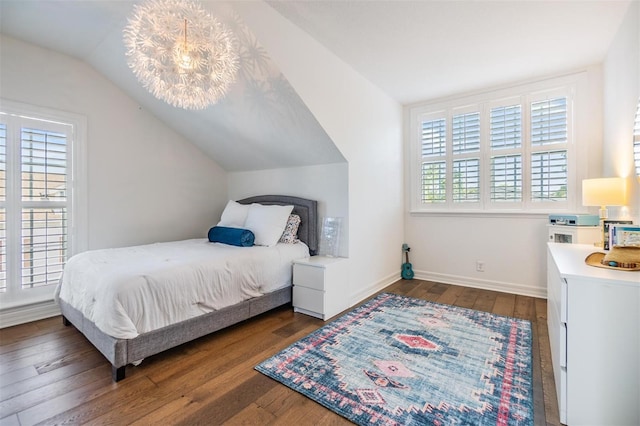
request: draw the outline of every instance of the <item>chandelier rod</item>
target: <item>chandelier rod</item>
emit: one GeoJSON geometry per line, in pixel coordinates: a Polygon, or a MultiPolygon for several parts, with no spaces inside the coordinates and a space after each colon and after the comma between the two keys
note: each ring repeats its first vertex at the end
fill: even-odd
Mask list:
{"type": "Polygon", "coordinates": [[[187,20],[185,17],[184,22],[184,48],[186,52],[187,50],[187,20]]]}

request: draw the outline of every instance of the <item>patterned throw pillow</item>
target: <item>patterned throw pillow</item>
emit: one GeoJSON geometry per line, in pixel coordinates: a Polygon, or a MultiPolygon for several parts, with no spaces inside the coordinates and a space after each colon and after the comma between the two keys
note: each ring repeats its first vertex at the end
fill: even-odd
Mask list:
{"type": "Polygon", "coordinates": [[[288,219],[283,233],[279,241],[279,242],[292,244],[293,243],[297,243],[299,240],[297,236],[298,229],[300,225],[301,221],[300,215],[291,214],[288,219]]]}

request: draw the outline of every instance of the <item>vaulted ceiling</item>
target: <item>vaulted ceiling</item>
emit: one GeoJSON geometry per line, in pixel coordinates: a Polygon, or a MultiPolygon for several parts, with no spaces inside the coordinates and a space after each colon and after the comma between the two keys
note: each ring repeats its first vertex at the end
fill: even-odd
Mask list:
{"type": "MultiPolygon", "coordinates": [[[[276,11],[306,32],[401,105],[565,71],[602,61],[631,0],[561,1],[318,1],[266,1],[276,11]]],[[[271,58],[233,8],[233,2],[203,1],[204,6],[230,27],[238,37],[241,53],[241,67],[238,79],[223,102],[202,111],[187,111],[172,107],[154,98],[143,89],[127,66],[122,41],[122,30],[135,2],[123,0],[103,1],[59,0],[0,0],[0,33],[75,57],[86,62],[127,93],[141,105],[202,149],[228,171],[253,170],[343,162],[344,158],[271,58]]]]}

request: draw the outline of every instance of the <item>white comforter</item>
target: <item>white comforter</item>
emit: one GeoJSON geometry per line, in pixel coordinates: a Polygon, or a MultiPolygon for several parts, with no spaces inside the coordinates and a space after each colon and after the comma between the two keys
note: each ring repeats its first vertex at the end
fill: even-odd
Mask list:
{"type": "Polygon", "coordinates": [[[56,297],[63,300],[79,310],[101,330],[111,336],[125,339],[231,305],[268,293],[291,284],[292,274],[292,260],[309,256],[308,248],[304,243],[290,244],[278,244],[273,247],[238,247],[209,242],[206,238],[166,243],[161,243],[123,248],[88,251],[72,257],[66,264],[62,278],[56,290],[56,297]]]}

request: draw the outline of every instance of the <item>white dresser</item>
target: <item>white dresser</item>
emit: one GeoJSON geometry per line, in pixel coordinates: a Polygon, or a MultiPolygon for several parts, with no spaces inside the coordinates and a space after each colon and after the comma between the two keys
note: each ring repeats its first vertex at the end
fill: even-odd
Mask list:
{"type": "Polygon", "coordinates": [[[349,307],[348,270],[348,258],[314,256],[309,258],[294,261],[293,270],[293,303],[294,311],[317,317],[325,320],[341,312],[349,307]]]}
{"type": "Polygon", "coordinates": [[[619,271],[589,266],[584,261],[588,254],[599,250],[592,245],[548,243],[548,324],[554,374],[559,406],[561,423],[572,425],[640,425],[640,272],[619,271]]]}

